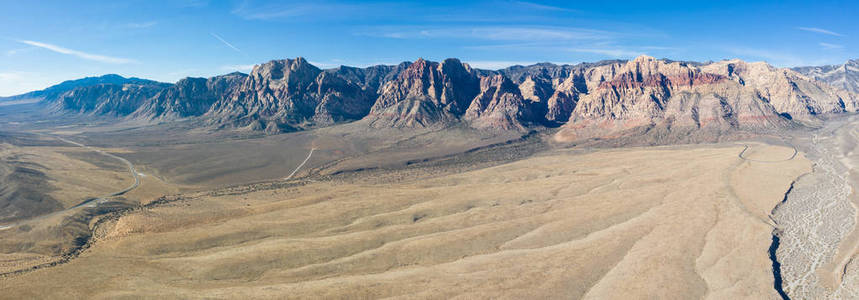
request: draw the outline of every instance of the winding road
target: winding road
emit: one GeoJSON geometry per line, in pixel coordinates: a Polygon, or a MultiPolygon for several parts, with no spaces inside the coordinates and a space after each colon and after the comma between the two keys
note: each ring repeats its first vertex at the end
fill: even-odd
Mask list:
{"type": "Polygon", "coordinates": [[[131,162],[123,158],[95,148],[73,141],[57,136],[52,136],[55,138],[66,143],[91,150],[105,156],[113,158],[120,161],[126,165],[134,180],[133,184],[122,190],[96,198],[90,199],[69,208],[70,209],[76,208],[96,202],[97,203],[105,198],[113,197],[122,195],[138,187],[140,183],[140,176],[131,162]]]}
{"type": "Polygon", "coordinates": [[[134,183],[127,187],[121,190],[95,198],[89,199],[71,207],[33,218],[21,222],[4,225],[0,225],[0,230],[6,230],[17,226],[24,222],[30,222],[43,219],[47,217],[72,210],[84,206],[95,206],[106,198],[122,195],[127,193],[138,187],[140,183],[140,175],[136,170],[135,166],[129,161],[123,158],[95,148],[73,141],[58,136],[39,133],[39,135],[51,137],[66,143],[91,150],[100,154],[120,161],[127,166],[134,179],[134,183]]]}
{"type": "Polygon", "coordinates": [[[793,150],[793,153],[789,158],[781,160],[760,160],[752,159],[745,157],[744,156],[745,152],[751,147],[747,144],[744,144],[744,148],[738,155],[738,157],[744,160],[756,162],[767,163],[774,163],[788,161],[794,159],[798,153],[798,149],[794,146],[790,144],[786,143],[785,147],[786,146],[790,146],[793,150]]]}

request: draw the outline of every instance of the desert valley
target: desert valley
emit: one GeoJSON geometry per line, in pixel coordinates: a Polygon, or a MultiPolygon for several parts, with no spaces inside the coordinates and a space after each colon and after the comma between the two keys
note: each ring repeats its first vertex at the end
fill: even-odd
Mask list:
{"type": "Polygon", "coordinates": [[[0,99],[0,298],[588,298],[599,299],[658,298],[855,298],[859,285],[856,179],[852,168],[859,158],[853,151],[859,141],[857,60],[842,65],[788,69],[739,60],[700,63],[641,57],[572,65],[540,64],[485,71],[453,58],[437,62],[421,59],[394,65],[321,69],[301,57],[260,63],[251,72],[180,80],[174,84],[112,75],[67,81],[48,89],[0,99]]]}

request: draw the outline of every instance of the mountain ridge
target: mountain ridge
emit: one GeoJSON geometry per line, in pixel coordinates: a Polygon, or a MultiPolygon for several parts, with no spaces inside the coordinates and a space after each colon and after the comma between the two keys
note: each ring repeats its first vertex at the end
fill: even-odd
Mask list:
{"type": "MultiPolygon", "coordinates": [[[[855,112],[859,107],[855,93],[831,85],[810,75],[807,69],[776,68],[761,62],[748,63],[737,59],[703,63],[640,56],[632,60],[610,60],[572,65],[544,63],[493,70],[476,69],[454,57],[437,62],[420,59],[395,65],[380,65],[361,68],[345,66],[322,70],[303,58],[275,60],[256,65],[249,74],[233,73],[206,78],[185,78],[174,84],[110,75],[81,79],[23,95],[38,96],[55,111],[107,116],[130,120],[166,121],[198,117],[214,129],[257,130],[272,134],[327,126],[367,119],[371,127],[425,127],[461,124],[483,130],[526,130],[533,127],[562,127],[561,134],[578,138],[658,124],[696,128],[712,127],[722,130],[783,127],[821,114],[855,112]]],[[[818,67],[818,73],[837,68],[818,67]]]]}
{"type": "Polygon", "coordinates": [[[815,66],[797,67],[791,69],[793,70],[817,80],[825,82],[831,85],[853,93],[859,93],[859,59],[851,59],[842,64],[833,65],[815,66]]]}

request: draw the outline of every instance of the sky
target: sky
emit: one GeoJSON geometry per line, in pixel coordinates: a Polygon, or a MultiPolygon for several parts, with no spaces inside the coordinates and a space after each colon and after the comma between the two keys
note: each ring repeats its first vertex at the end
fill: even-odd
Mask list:
{"type": "Polygon", "coordinates": [[[738,58],[750,61],[765,61],[779,67],[836,64],[859,57],[858,4],[852,1],[543,1],[532,0],[452,1],[255,1],[251,0],[47,1],[0,0],[0,97],[41,89],[64,80],[112,73],[169,82],[186,77],[207,77],[236,71],[249,72],[254,65],[274,59],[303,57],[320,68],[392,64],[424,58],[438,61],[452,56],[479,68],[496,69],[518,64],[525,65],[539,62],[570,63],[591,62],[606,59],[628,59],[644,54],[659,58],[704,61],[738,58]]]}

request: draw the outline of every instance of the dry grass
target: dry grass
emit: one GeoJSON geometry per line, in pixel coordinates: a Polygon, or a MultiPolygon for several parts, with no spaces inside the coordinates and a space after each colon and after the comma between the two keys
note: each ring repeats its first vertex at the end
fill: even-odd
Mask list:
{"type": "MultiPolygon", "coordinates": [[[[0,295],[15,298],[105,298],[126,297],[189,298],[455,298],[776,298],[768,253],[772,229],[767,213],[781,200],[791,181],[811,167],[801,155],[792,160],[775,163],[755,163],[738,158],[742,145],[712,146],[637,148],[578,154],[564,149],[506,164],[451,175],[419,176],[395,183],[350,183],[327,181],[235,195],[209,196],[203,192],[187,200],[132,213],[100,227],[95,245],[71,263],[1,280],[0,295]]],[[[753,144],[750,155],[774,157],[787,153],[784,148],[753,144]]]]}

